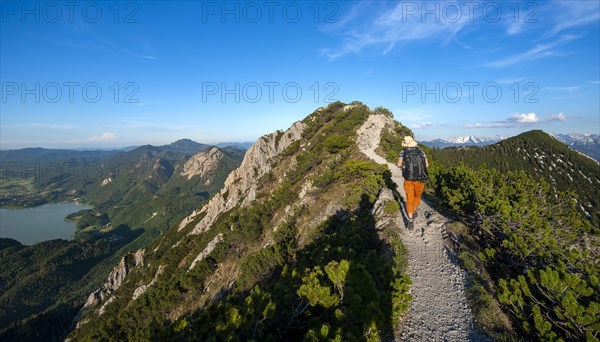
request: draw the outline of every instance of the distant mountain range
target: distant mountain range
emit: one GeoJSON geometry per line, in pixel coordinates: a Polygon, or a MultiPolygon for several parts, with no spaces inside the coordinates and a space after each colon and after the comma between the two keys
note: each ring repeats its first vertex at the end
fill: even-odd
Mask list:
{"type": "MultiPolygon", "coordinates": [[[[211,146],[215,146],[221,148],[230,147],[242,150],[248,150],[255,142],[223,142],[212,144],[207,144],[199,143],[190,139],[180,139],[170,144],[160,146],[158,147],[165,148],[179,152],[190,152],[194,153],[207,148],[211,146]]],[[[74,151],[85,152],[94,151],[100,154],[107,155],[114,151],[121,151],[128,152],[136,149],[143,145],[133,145],[120,148],[67,148],[63,149],[61,148],[53,149],[37,147],[31,147],[20,149],[0,149],[1,152],[14,151],[23,151],[28,150],[32,153],[38,153],[45,154],[49,151],[74,151]]]]}
{"type": "Polygon", "coordinates": [[[578,196],[582,211],[595,223],[600,222],[600,202],[596,197],[600,190],[600,168],[597,162],[566,146],[548,134],[540,130],[533,130],[485,147],[453,147],[442,149],[435,149],[431,151],[431,158],[445,166],[455,166],[462,163],[474,167],[485,165],[503,171],[515,171],[522,170],[534,177],[544,179],[561,191],[574,191],[578,196]]]}
{"type": "Polygon", "coordinates": [[[447,140],[443,139],[436,139],[429,141],[422,141],[421,143],[426,146],[432,148],[442,148],[456,146],[484,146],[496,143],[504,139],[504,138],[500,136],[492,137],[477,137],[469,135],[465,136],[461,136],[452,138],[447,140]]]}
{"type": "Polygon", "coordinates": [[[600,161],[600,134],[590,134],[571,133],[567,134],[550,134],[552,137],[575,150],[587,155],[591,157],[597,161],[600,161]]]}
{"type": "Polygon", "coordinates": [[[229,173],[240,165],[245,152],[238,147],[219,148],[185,139],[163,146],[143,145],[130,150],[98,151],[87,151],[32,148],[18,150],[0,151],[0,207],[30,207],[50,202],[71,201],[75,198],[94,208],[69,215],[77,222],[73,239],[46,241],[27,247],[13,240],[0,239],[0,255],[3,265],[0,275],[0,340],[7,340],[2,336],[11,323],[23,320],[24,327],[12,340],[24,341],[39,339],[26,336],[28,331],[36,331],[42,326],[60,327],[54,331],[67,330],[83,299],[82,295],[101,285],[113,264],[127,252],[145,246],[167,229],[177,224],[192,211],[220,191],[229,173]],[[27,320],[33,320],[38,327],[29,330],[27,320]]]}
{"type": "MultiPolygon", "coordinates": [[[[583,134],[579,133],[559,134],[553,134],[548,134],[560,142],[568,146],[574,150],[584,154],[600,162],[600,134],[583,134]]],[[[420,143],[428,147],[433,148],[459,147],[462,146],[485,146],[497,143],[505,139],[503,136],[489,137],[477,137],[469,135],[450,138],[452,139],[436,139],[428,141],[421,141],[420,143]]]]}

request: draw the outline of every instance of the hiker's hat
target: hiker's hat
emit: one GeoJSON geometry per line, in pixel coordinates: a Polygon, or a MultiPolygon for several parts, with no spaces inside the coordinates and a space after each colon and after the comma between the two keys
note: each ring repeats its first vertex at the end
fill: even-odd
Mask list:
{"type": "Polygon", "coordinates": [[[410,136],[405,136],[402,145],[403,147],[407,147],[412,148],[410,147],[415,147],[417,146],[417,142],[410,136]]]}

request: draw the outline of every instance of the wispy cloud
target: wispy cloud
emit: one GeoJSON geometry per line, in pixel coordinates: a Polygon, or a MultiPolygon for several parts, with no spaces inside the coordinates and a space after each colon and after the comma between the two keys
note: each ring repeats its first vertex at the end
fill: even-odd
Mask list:
{"type": "Polygon", "coordinates": [[[161,60],[151,53],[139,52],[138,50],[152,51],[151,46],[148,40],[136,39],[135,41],[139,48],[137,50],[132,47],[131,40],[127,46],[116,42],[117,37],[110,39],[96,30],[90,25],[85,23],[77,22],[70,26],[74,32],[82,38],[75,40],[71,39],[63,42],[63,45],[74,48],[83,49],[91,51],[99,51],[105,53],[109,53],[113,55],[124,54],[138,58],[148,60],[159,61],[161,60]]]}
{"type": "Polygon", "coordinates": [[[538,33],[538,39],[548,39],[571,29],[578,28],[597,22],[600,18],[600,2],[594,0],[588,1],[576,1],[554,0],[556,1],[511,3],[508,9],[511,14],[504,17],[512,19],[507,21],[507,28],[506,32],[509,36],[527,33],[538,33]]]}
{"type": "Polygon", "coordinates": [[[505,84],[512,84],[520,82],[526,79],[523,77],[516,77],[514,78],[509,78],[499,79],[495,81],[497,83],[502,85],[505,84]]]}
{"type": "Polygon", "coordinates": [[[524,62],[531,61],[552,56],[560,56],[568,54],[568,52],[558,50],[557,47],[562,44],[579,38],[579,36],[571,35],[563,35],[558,39],[551,42],[536,45],[527,51],[501,59],[482,64],[485,67],[497,68],[510,66],[524,62]]]}
{"type": "Polygon", "coordinates": [[[108,40],[109,39],[100,38],[99,41],[103,44],[109,47],[114,50],[120,51],[131,56],[144,59],[150,60],[159,61],[159,59],[152,55],[148,54],[139,53],[130,49],[115,43],[115,42],[108,40]]]}
{"type": "Polygon", "coordinates": [[[115,139],[116,141],[117,137],[114,133],[110,132],[105,132],[98,136],[92,136],[86,139],[88,140],[86,141],[97,142],[114,141],[115,139]]]}
{"type": "MultiPolygon", "coordinates": [[[[442,44],[446,44],[454,38],[457,33],[470,22],[468,16],[462,16],[456,20],[443,20],[439,21],[433,20],[422,20],[421,12],[423,8],[415,3],[399,2],[392,8],[385,8],[374,16],[366,17],[374,11],[361,11],[356,9],[364,7],[365,2],[360,2],[351,9],[348,15],[341,20],[342,25],[337,25],[333,31],[342,37],[343,42],[339,47],[322,49],[321,55],[326,56],[330,61],[349,54],[358,54],[368,49],[374,49],[377,53],[386,54],[398,46],[411,41],[430,39],[436,39],[442,44]],[[406,6],[416,6],[408,11],[406,6]]],[[[464,11],[469,10],[464,7],[464,11]]]]}
{"type": "Polygon", "coordinates": [[[502,128],[523,127],[544,123],[556,121],[563,121],[567,120],[567,116],[563,112],[556,114],[550,115],[543,117],[539,117],[536,113],[532,112],[530,113],[513,113],[510,117],[505,120],[495,121],[487,123],[478,123],[468,124],[463,127],[466,128],[502,128]]]}
{"type": "Polygon", "coordinates": [[[134,130],[141,130],[164,131],[180,131],[192,128],[197,127],[196,125],[174,125],[163,123],[152,122],[134,119],[125,119],[118,125],[114,125],[114,127],[123,128],[134,130]]]}
{"type": "Polygon", "coordinates": [[[433,111],[428,109],[419,107],[414,108],[400,109],[394,109],[395,116],[397,116],[400,120],[414,122],[424,121],[425,120],[434,117],[433,111]]]}
{"type": "Polygon", "coordinates": [[[140,107],[154,104],[163,104],[167,102],[160,100],[146,100],[142,99],[138,102],[137,101],[136,106],[140,107]]]}
{"type": "Polygon", "coordinates": [[[600,1],[562,1],[553,1],[550,3],[552,11],[545,16],[549,19],[552,19],[554,24],[552,29],[546,34],[549,36],[553,36],[571,28],[584,26],[596,22],[600,19],[600,1]]]}

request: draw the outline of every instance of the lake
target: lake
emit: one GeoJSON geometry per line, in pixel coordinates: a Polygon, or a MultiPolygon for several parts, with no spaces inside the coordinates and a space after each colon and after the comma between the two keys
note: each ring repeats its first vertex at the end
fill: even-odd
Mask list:
{"type": "Polygon", "coordinates": [[[76,222],[65,222],[65,217],[70,214],[83,210],[92,208],[82,205],[78,205],[74,203],[52,203],[31,208],[15,209],[8,209],[0,208],[0,237],[14,239],[25,245],[29,245],[44,241],[55,239],[61,239],[70,240],[75,230],[76,226],[76,222]]]}

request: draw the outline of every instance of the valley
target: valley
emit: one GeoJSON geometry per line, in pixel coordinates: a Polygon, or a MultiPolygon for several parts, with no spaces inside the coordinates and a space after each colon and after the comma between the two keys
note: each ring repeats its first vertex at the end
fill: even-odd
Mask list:
{"type": "MultiPolygon", "coordinates": [[[[1,187],[11,190],[2,193],[3,207],[21,208],[59,202],[76,200],[93,208],[78,211],[63,218],[75,222],[76,228],[71,241],[53,240],[27,246],[9,243],[10,239],[3,239],[2,259],[5,264],[3,280],[14,273],[20,281],[1,282],[4,295],[0,299],[3,309],[0,313],[0,331],[5,335],[27,339],[34,332],[48,331],[52,339],[59,339],[69,327],[72,319],[90,291],[101,283],[114,263],[127,251],[145,246],[221,187],[227,174],[241,162],[244,151],[228,147],[219,149],[185,140],[161,147],[145,146],[128,151],[99,152],[42,150],[2,151],[0,155],[3,163],[1,187]],[[47,165],[64,165],[74,165],[70,172],[47,176],[38,170],[50,169],[47,165]],[[30,286],[40,286],[55,278],[61,280],[53,283],[35,299],[29,298],[30,286]],[[214,156],[202,169],[186,166],[186,162],[202,157],[206,154],[214,156]],[[87,178],[86,170],[97,169],[97,173],[87,178]]],[[[51,229],[47,224],[39,229],[51,229]]]]}

